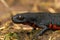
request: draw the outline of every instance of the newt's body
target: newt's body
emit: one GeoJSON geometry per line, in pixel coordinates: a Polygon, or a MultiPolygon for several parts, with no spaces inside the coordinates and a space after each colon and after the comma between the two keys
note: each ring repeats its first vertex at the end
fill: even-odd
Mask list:
{"type": "Polygon", "coordinates": [[[41,34],[40,35],[44,33],[46,30],[51,29],[60,29],[60,27],[57,27],[57,25],[60,25],[60,14],[59,13],[51,14],[53,13],[48,13],[44,12],[46,13],[42,12],[37,12],[39,13],[28,13],[18,14],[14,16],[13,15],[12,21],[15,23],[26,23],[26,22],[35,24],[36,25],[39,27],[43,28],[44,29],[37,34],[37,35],[41,34]],[[52,27],[52,25],[53,25],[53,26],[52,27]]]}

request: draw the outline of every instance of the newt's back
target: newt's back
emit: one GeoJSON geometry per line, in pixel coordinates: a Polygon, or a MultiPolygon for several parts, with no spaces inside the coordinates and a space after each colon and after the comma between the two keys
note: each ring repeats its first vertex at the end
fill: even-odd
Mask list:
{"type": "Polygon", "coordinates": [[[56,14],[51,14],[52,18],[52,24],[60,25],[60,13],[54,13],[56,14]]]}

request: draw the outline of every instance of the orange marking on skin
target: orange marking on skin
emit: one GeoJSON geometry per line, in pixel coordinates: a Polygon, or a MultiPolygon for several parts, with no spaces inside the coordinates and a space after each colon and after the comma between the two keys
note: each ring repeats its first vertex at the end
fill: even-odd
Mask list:
{"type": "Polygon", "coordinates": [[[60,30],[60,26],[58,26],[54,24],[53,26],[53,30],[54,29],[60,30]]]}
{"type": "MultiPolygon", "coordinates": [[[[50,24],[49,23],[49,28],[54,30],[58,29],[56,30],[60,30],[60,26],[59,26],[55,24],[54,25],[50,24]]],[[[31,25],[33,28],[37,28],[35,24],[31,24],[31,25]]],[[[25,23],[23,24],[30,25],[30,23],[29,23],[25,23]]]]}
{"type": "Polygon", "coordinates": [[[55,30],[60,30],[60,26],[56,25],[57,24],[51,25],[53,24],[49,24],[49,28],[55,30]]]}
{"type": "Polygon", "coordinates": [[[49,24],[49,28],[51,29],[53,25],[51,24],[49,24]]]}

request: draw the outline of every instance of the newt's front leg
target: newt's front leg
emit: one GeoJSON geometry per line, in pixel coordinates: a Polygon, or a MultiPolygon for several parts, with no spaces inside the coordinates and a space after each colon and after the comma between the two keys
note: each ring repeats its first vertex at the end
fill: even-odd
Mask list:
{"type": "Polygon", "coordinates": [[[42,33],[45,33],[49,28],[47,26],[43,25],[37,25],[42,28],[43,28],[43,29],[39,31],[36,35],[34,35],[33,39],[37,38],[39,36],[40,34],[40,36],[44,34],[42,33]]]}
{"type": "Polygon", "coordinates": [[[42,28],[44,28],[38,32],[36,36],[43,35],[43,33],[47,31],[49,28],[47,26],[43,25],[37,25],[42,28]]]}

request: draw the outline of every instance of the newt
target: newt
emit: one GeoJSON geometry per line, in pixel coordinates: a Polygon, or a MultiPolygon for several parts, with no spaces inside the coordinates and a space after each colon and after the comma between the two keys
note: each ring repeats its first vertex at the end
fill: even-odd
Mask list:
{"type": "Polygon", "coordinates": [[[55,13],[43,12],[26,12],[28,13],[16,14],[16,15],[12,17],[12,21],[17,24],[22,24],[20,23],[24,24],[22,23],[28,23],[36,25],[38,27],[43,28],[38,34],[37,32],[37,36],[40,35],[41,35],[49,29],[54,30],[60,30],[60,13],[55,13]]]}

